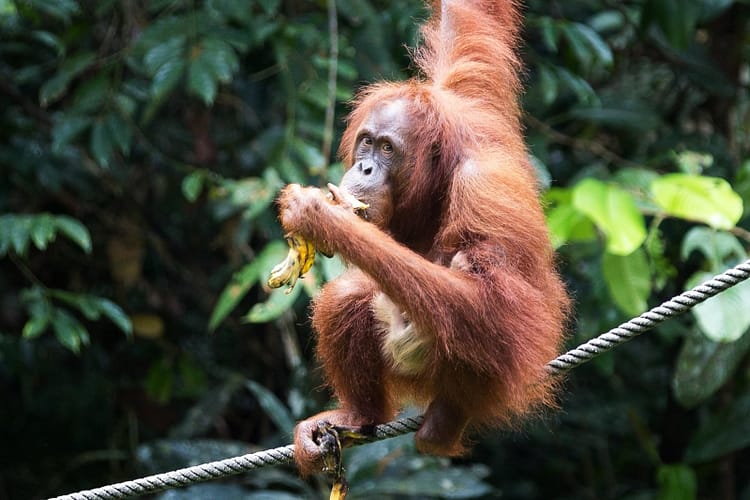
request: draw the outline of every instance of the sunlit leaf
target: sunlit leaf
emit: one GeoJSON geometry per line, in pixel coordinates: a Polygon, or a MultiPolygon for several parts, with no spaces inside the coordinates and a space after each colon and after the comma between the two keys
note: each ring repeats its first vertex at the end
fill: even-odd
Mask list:
{"type": "Polygon", "coordinates": [[[718,273],[723,266],[723,262],[733,260],[743,260],[747,258],[747,254],[739,240],[731,234],[726,232],[714,230],[700,225],[691,229],[683,239],[681,250],[681,258],[686,261],[691,253],[696,250],[703,254],[711,263],[711,269],[718,273]]]}
{"type": "Polygon", "coordinates": [[[69,216],[56,216],[55,223],[58,229],[70,239],[83,249],[86,253],[90,253],[92,245],[90,235],[87,229],[83,224],[69,216]]]}
{"type": "Polygon", "coordinates": [[[98,307],[102,314],[115,324],[115,325],[129,337],[132,336],[132,330],[133,330],[131,322],[129,318],[119,305],[105,298],[97,297],[96,299],[98,307]]]}
{"type": "Polygon", "coordinates": [[[40,214],[32,218],[30,231],[32,240],[35,246],[40,250],[45,250],[49,242],[54,241],[56,229],[55,222],[52,216],[48,214],[40,214]]]}
{"type": "Polygon", "coordinates": [[[605,235],[607,251],[611,254],[625,256],[635,251],[643,242],[647,235],[643,216],[638,210],[632,195],[614,185],[604,183],[594,179],[584,179],[573,188],[573,204],[577,210],[587,215],[605,235]]]}
{"type": "MultiPolygon", "coordinates": [[[[277,289],[272,291],[265,302],[255,304],[243,319],[251,323],[263,323],[271,321],[277,318],[291,307],[299,296],[303,286],[299,281],[290,293],[286,293],[286,288],[277,289]]],[[[310,279],[304,277],[300,279],[310,279]]]]}
{"type": "Polygon", "coordinates": [[[52,327],[59,342],[67,348],[76,353],[80,352],[80,346],[89,344],[89,339],[88,332],[78,320],[65,310],[60,309],[56,309],[51,321],[52,327]]]}
{"type": "Polygon", "coordinates": [[[651,281],[649,267],[643,250],[639,249],[625,256],[605,253],[602,262],[604,278],[611,295],[618,307],[629,315],[637,316],[649,308],[647,302],[651,289],[651,281]]]}
{"type": "Polygon", "coordinates": [[[199,170],[194,172],[183,178],[181,186],[182,192],[186,199],[191,203],[196,201],[202,190],[205,177],[204,173],[199,170]]]}
{"type": "MultiPolygon", "coordinates": [[[[742,336],[750,327],[750,281],[743,281],[691,309],[691,313],[695,316],[700,329],[708,338],[718,342],[733,342],[742,336]]],[[[691,277],[686,284],[686,288],[691,288],[713,277],[711,273],[697,273],[691,277]]]]}
{"type": "Polygon", "coordinates": [[[667,215],[705,223],[712,227],[719,229],[731,229],[736,225],[743,213],[743,202],[739,195],[733,191],[728,182],[720,178],[682,174],[669,174],[660,177],[653,182],[651,187],[654,200],[667,215]]]}
{"type": "Polygon", "coordinates": [[[255,260],[245,266],[234,274],[230,282],[221,293],[209,321],[209,330],[213,331],[236,306],[254,284],[260,279],[265,280],[270,269],[277,263],[282,261],[288,250],[288,245],[282,241],[275,241],[268,244],[255,260]]]}
{"type": "Polygon", "coordinates": [[[656,500],[694,500],[697,495],[697,480],[695,471],[690,466],[683,464],[665,464],[660,466],[657,472],[657,478],[659,486],[659,491],[656,500]]]}

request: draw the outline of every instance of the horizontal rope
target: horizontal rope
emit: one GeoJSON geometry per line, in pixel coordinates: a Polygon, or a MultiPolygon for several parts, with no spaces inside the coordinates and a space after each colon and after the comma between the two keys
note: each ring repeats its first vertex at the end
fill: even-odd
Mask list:
{"type": "MultiPolygon", "coordinates": [[[[696,305],[745,280],[750,277],[750,259],[704,283],[675,297],[629,321],[565,353],[546,365],[549,374],[557,375],[568,371],[653,328],[663,322],[687,311],[696,305]]],[[[52,500],[96,500],[128,498],[156,492],[171,488],[188,486],[197,483],[237,474],[266,466],[285,464],[293,461],[294,445],[276,448],[190,467],[57,497],[52,500]]],[[[404,418],[376,426],[374,441],[394,437],[416,431],[423,421],[423,416],[404,418]]]]}

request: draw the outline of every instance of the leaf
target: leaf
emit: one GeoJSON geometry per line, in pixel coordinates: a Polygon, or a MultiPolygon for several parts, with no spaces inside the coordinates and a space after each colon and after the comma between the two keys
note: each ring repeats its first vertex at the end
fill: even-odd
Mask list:
{"type": "Polygon", "coordinates": [[[578,33],[590,48],[595,56],[606,68],[613,64],[613,55],[611,50],[607,43],[603,40],[599,34],[590,27],[580,23],[575,23],[573,26],[578,33]]]}
{"type": "Polygon", "coordinates": [[[202,51],[200,56],[210,68],[211,72],[217,80],[223,83],[229,83],[233,75],[239,68],[239,60],[233,48],[228,44],[221,40],[209,38],[203,41],[202,46],[202,51]]]}
{"type": "Polygon", "coordinates": [[[746,393],[733,401],[726,410],[712,417],[701,426],[691,440],[685,452],[685,458],[686,462],[695,464],[708,462],[722,457],[733,452],[744,448],[750,445],[750,400],[750,393],[746,393]]]}
{"type": "Polygon", "coordinates": [[[102,168],[107,168],[109,165],[109,160],[113,152],[113,141],[105,122],[101,120],[96,120],[93,125],[91,132],[89,148],[94,159],[102,168]]]}
{"type": "Polygon", "coordinates": [[[31,218],[31,229],[30,227],[31,238],[35,246],[40,250],[45,250],[49,242],[54,241],[56,230],[53,217],[49,214],[41,214],[31,218]]]}
{"type": "Polygon", "coordinates": [[[256,303],[243,319],[251,323],[263,323],[271,321],[277,318],[291,307],[299,296],[303,286],[299,281],[290,293],[286,293],[286,289],[282,288],[272,291],[266,301],[261,303],[256,303]]]}
{"type": "Polygon", "coordinates": [[[595,239],[596,235],[592,221],[570,204],[561,204],[548,210],[547,217],[547,223],[550,233],[552,243],[555,249],[559,248],[570,241],[589,241],[595,239]]]}
{"type": "Polygon", "coordinates": [[[62,152],[63,148],[90,126],[93,121],[91,117],[59,113],[55,115],[52,133],[52,148],[53,152],[58,153],[62,152]]]}
{"type": "Polygon", "coordinates": [[[49,325],[51,317],[48,313],[43,315],[34,315],[28,320],[24,326],[22,333],[23,338],[28,339],[32,339],[37,337],[45,331],[49,325]]]}
{"type": "Polygon", "coordinates": [[[55,224],[59,230],[63,233],[70,239],[83,249],[85,253],[90,253],[92,248],[91,237],[86,227],[76,219],[68,216],[55,216],[55,224]]]}
{"type": "Polygon", "coordinates": [[[610,254],[625,256],[633,252],[643,243],[647,235],[643,216],[638,210],[632,195],[616,186],[593,179],[585,179],[577,184],[573,189],[573,205],[582,213],[587,215],[607,237],[606,249],[610,254]]]}
{"type": "Polygon", "coordinates": [[[696,332],[687,336],[677,358],[672,383],[672,389],[676,400],[683,406],[687,408],[693,408],[703,402],[718,391],[734,374],[750,348],[750,335],[745,335],[735,342],[715,342],[696,332]]]}
{"type": "Polygon", "coordinates": [[[185,70],[185,63],[184,59],[174,59],[161,66],[154,76],[151,83],[151,93],[154,100],[160,102],[172,91],[179,82],[185,70]]]}
{"type": "Polygon", "coordinates": [[[31,223],[31,219],[29,216],[12,215],[7,216],[6,223],[8,225],[4,228],[0,225],[7,233],[4,232],[12,245],[14,252],[18,255],[25,255],[30,239],[31,223]]]}
{"type": "MultiPolygon", "coordinates": [[[[719,342],[733,342],[742,336],[750,327],[750,281],[744,281],[695,306],[691,311],[697,321],[699,328],[709,339],[719,342]]],[[[692,276],[686,284],[687,288],[691,288],[712,278],[711,273],[699,272],[692,276]]]]}
{"type": "Polygon", "coordinates": [[[538,84],[540,88],[543,102],[546,105],[550,105],[557,99],[558,93],[558,81],[553,72],[549,68],[544,65],[538,65],[538,84]]]}
{"type": "Polygon", "coordinates": [[[64,346],[75,353],[79,353],[81,345],[87,345],[89,342],[88,332],[79,321],[66,311],[58,308],[52,317],[51,322],[56,336],[59,342],[64,346]]]}
{"type": "Polygon", "coordinates": [[[290,434],[293,430],[295,426],[295,421],[290,412],[282,402],[277,398],[275,394],[263,386],[252,380],[246,381],[246,387],[251,391],[258,401],[259,404],[264,411],[271,419],[280,431],[286,434],[290,434]]]}
{"type": "Polygon", "coordinates": [[[683,464],[666,464],[660,466],[657,473],[657,479],[659,486],[659,491],[657,496],[657,500],[694,500],[697,496],[697,481],[695,472],[690,466],[683,464]]]}
{"type": "Polygon", "coordinates": [[[62,62],[55,76],[43,84],[40,89],[39,100],[41,106],[45,107],[61,98],[66,92],[71,81],[95,62],[95,54],[90,52],[83,52],[75,55],[62,62]]]}
{"type": "Polygon", "coordinates": [[[217,90],[217,80],[213,73],[211,65],[205,59],[201,54],[197,59],[192,60],[188,69],[188,92],[202,99],[205,105],[209,106],[213,103],[217,90]]]}
{"type": "Polygon", "coordinates": [[[645,109],[637,105],[642,103],[628,103],[628,107],[621,107],[616,104],[610,103],[606,105],[600,105],[593,107],[581,107],[572,109],[568,114],[571,118],[593,122],[603,127],[608,127],[618,129],[630,129],[641,133],[656,128],[660,122],[659,116],[650,109],[645,109]]]}
{"type": "Polygon", "coordinates": [[[108,114],[105,120],[107,130],[110,140],[117,148],[121,153],[125,155],[129,154],[132,137],[132,130],[129,124],[118,114],[113,112],[108,114]]]}
{"type": "Polygon", "coordinates": [[[147,51],[143,59],[144,66],[149,75],[153,77],[157,74],[162,67],[176,60],[179,60],[185,57],[185,43],[188,38],[184,35],[177,35],[153,46],[150,50],[147,51]]]}
{"type": "Polygon", "coordinates": [[[183,179],[181,186],[182,192],[185,198],[191,203],[196,201],[202,190],[205,177],[204,172],[197,170],[185,177],[183,179]]]}
{"type": "Polygon", "coordinates": [[[626,256],[605,253],[602,260],[603,274],[607,287],[613,299],[620,309],[630,315],[639,315],[649,307],[647,301],[651,288],[651,284],[649,267],[643,250],[639,249],[626,256]]]}
{"type": "Polygon", "coordinates": [[[271,267],[282,260],[288,250],[288,246],[284,242],[276,241],[267,245],[257,258],[234,274],[229,284],[224,288],[210,317],[208,328],[212,332],[236,306],[254,284],[260,279],[267,277],[262,273],[270,271],[271,267]]]}
{"type": "Polygon", "coordinates": [[[652,182],[651,187],[652,196],[659,207],[668,215],[693,221],[702,222],[716,229],[732,229],[740,219],[743,213],[743,202],[741,197],[733,191],[728,182],[721,178],[680,174],[675,173],[662,176],[652,182]]]}
{"type": "Polygon", "coordinates": [[[127,337],[132,337],[133,328],[130,319],[120,306],[108,299],[100,297],[95,298],[98,307],[102,314],[112,321],[127,337]]]}
{"type": "Polygon", "coordinates": [[[706,258],[711,262],[711,269],[718,273],[723,266],[723,262],[736,259],[743,260],[747,258],[747,254],[739,240],[736,237],[729,233],[714,230],[706,227],[699,226],[691,229],[687,234],[683,240],[681,250],[681,256],[682,260],[687,260],[692,252],[697,250],[706,258]]]}

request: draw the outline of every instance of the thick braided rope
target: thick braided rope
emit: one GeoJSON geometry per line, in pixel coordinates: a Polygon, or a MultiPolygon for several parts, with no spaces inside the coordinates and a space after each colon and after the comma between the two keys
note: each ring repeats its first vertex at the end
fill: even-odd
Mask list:
{"type": "MultiPolygon", "coordinates": [[[[566,372],[655,327],[660,323],[687,311],[696,305],[741,282],[750,278],[750,259],[704,283],[675,297],[629,321],[571,350],[547,364],[547,370],[554,375],[566,372]]],[[[128,498],[161,491],[169,488],[182,487],[209,480],[236,474],[267,466],[284,464],[293,461],[294,445],[277,448],[186,468],[58,497],[52,500],[96,500],[128,498]]],[[[376,427],[374,441],[398,436],[416,431],[423,421],[423,416],[399,419],[376,427]]]]}
{"type": "MultiPolygon", "coordinates": [[[[198,465],[93,489],[56,497],[51,500],[97,500],[129,498],[157,492],[171,488],[183,487],[268,466],[290,463],[293,459],[294,444],[198,465]]],[[[413,432],[419,428],[423,420],[422,416],[405,418],[377,426],[372,441],[377,441],[413,432]]]]}
{"type": "Polygon", "coordinates": [[[547,364],[547,371],[552,374],[560,374],[587,362],[595,357],[608,351],[638,336],[665,321],[681,314],[708,299],[750,277],[750,259],[683,293],[597,337],[565,353],[547,364]]]}

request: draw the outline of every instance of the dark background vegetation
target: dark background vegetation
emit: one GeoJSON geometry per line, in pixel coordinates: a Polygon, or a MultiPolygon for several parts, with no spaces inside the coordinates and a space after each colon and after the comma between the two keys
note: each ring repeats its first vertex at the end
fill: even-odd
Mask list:
{"type": "MultiPolygon", "coordinates": [[[[334,155],[348,100],[360,84],[382,78],[405,78],[411,73],[404,44],[414,45],[425,10],[418,0],[103,0],[0,0],[0,499],[40,498],[288,443],[293,422],[329,404],[313,359],[306,305],[320,283],[340,271],[339,261],[320,258],[310,277],[289,296],[263,287],[268,270],[285,252],[272,199],[285,182],[320,185],[341,175],[334,155]]],[[[750,2],[738,0],[528,0],[524,35],[526,136],[544,185],[549,222],[566,280],[577,304],[568,342],[572,347],[746,258],[750,239],[750,2]]],[[[570,374],[558,410],[515,431],[479,434],[473,454],[455,462],[417,456],[408,436],[351,450],[345,458],[353,497],[474,497],[600,499],[750,499],[750,286],[741,286],[570,374]]],[[[162,495],[168,498],[264,498],[327,497],[325,477],[302,482],[291,467],[277,467],[162,495]]]]}

